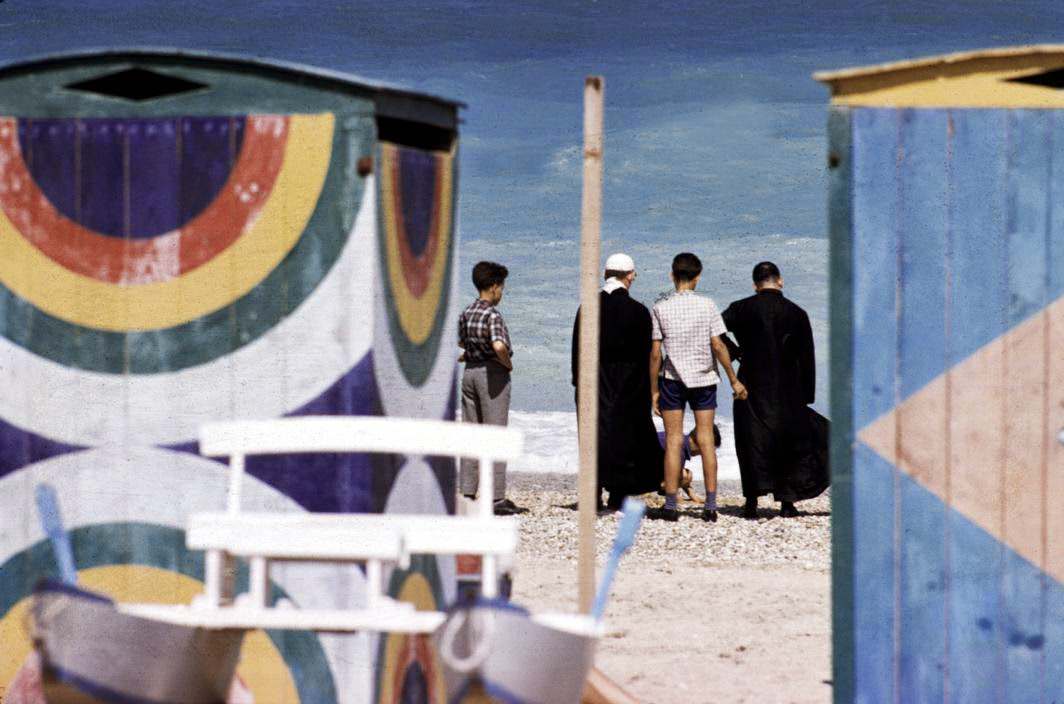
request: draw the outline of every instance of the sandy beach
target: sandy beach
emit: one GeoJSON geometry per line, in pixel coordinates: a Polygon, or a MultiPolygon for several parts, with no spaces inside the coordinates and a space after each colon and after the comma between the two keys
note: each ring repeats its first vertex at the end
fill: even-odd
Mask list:
{"type": "MultiPolygon", "coordinates": [[[[726,481],[719,486],[720,520],[715,525],[699,521],[694,504],[678,523],[645,521],[635,544],[623,562],[607,612],[608,632],[598,651],[596,666],[642,702],[659,704],[736,703],[750,702],[808,704],[831,701],[830,622],[830,496],[798,504],[803,515],[795,519],[778,519],[776,505],[763,497],[759,520],[749,521],[738,516],[742,500],[738,482],[726,481]]],[[[512,599],[534,610],[572,610],[576,601],[576,512],[569,507],[576,499],[575,475],[516,473],[510,475],[509,497],[532,511],[523,517],[512,599]]],[[[598,518],[600,564],[616,529],[617,516],[598,518]]],[[[650,505],[661,503],[661,497],[647,495],[650,505]]]]}

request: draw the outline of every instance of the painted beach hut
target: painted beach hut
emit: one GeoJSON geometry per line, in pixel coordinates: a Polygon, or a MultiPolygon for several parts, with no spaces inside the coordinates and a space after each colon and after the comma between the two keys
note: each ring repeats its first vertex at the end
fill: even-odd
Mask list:
{"type": "Polygon", "coordinates": [[[831,88],[829,167],[832,259],[832,367],[835,693],[838,702],[1064,702],[1064,447],[1057,441],[1064,419],[1064,45],[974,52],[816,75],[831,88]]]}
{"type": "MultiPolygon", "coordinates": [[[[23,667],[31,647],[26,628],[27,597],[39,578],[57,569],[32,506],[35,485],[54,484],[71,534],[81,584],[123,601],[185,603],[202,590],[203,555],[186,551],[183,529],[191,512],[222,509],[226,492],[225,466],[198,455],[197,430],[206,421],[316,414],[358,414],[454,419],[454,294],[457,103],[331,72],[216,55],[134,50],[55,56],[0,68],[0,380],[0,700],[23,667]]],[[[431,642],[417,637],[258,632],[246,640],[237,675],[257,702],[443,701],[442,680],[431,642]]],[[[454,513],[454,461],[387,456],[278,456],[250,460],[243,504],[250,509],[291,511],[454,513]]],[[[354,607],[363,597],[358,567],[281,566],[274,570],[273,595],[309,607],[354,607]]],[[[426,607],[441,607],[455,596],[454,559],[418,558],[391,576],[390,594],[426,607]]]]}

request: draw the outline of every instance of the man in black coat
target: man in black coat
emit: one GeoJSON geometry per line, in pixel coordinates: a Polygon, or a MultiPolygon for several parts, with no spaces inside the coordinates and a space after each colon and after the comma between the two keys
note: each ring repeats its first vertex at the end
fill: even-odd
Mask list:
{"type": "MultiPolygon", "coordinates": [[[[628,294],[636,275],[634,261],[626,254],[614,254],[607,259],[604,285],[600,293],[600,349],[598,395],[598,469],[599,495],[604,487],[609,493],[608,509],[619,509],[626,496],[656,491],[662,481],[664,456],[651,415],[651,400],[649,378],[649,360],[651,341],[651,318],[648,309],[628,294]]],[[[578,312],[573,332],[571,368],[573,386],[578,388],[579,334],[580,317],[578,312]]]]}
{"type": "Polygon", "coordinates": [[[781,504],[780,515],[787,518],[798,515],[794,502],[815,497],[829,485],[827,458],[827,420],[806,406],[815,400],[815,356],[812,332],[808,316],[803,309],[783,296],[783,279],[777,266],[771,262],[761,262],[753,268],[754,295],[731,304],[722,314],[726,326],[739,343],[731,352],[740,361],[738,377],[748,390],[748,399],[734,401],[733,414],[736,448],[746,503],[743,516],[755,519],[759,496],[771,493],[781,504]]]}

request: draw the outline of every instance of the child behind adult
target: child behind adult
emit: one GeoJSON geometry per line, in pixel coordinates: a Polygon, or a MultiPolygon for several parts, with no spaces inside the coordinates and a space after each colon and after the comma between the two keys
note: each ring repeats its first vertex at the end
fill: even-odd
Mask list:
{"type": "Polygon", "coordinates": [[[652,313],[652,342],[650,368],[652,399],[655,412],[663,418],[665,430],[665,506],[646,513],[649,518],[678,521],[677,494],[680,479],[684,439],[683,418],[686,406],[690,405],[695,418],[695,439],[702,452],[703,474],[706,494],[701,519],[715,523],[718,517],[716,500],[717,466],[713,432],[717,389],[720,379],[717,369],[717,360],[724,366],[736,398],[746,398],[746,389],[735,375],[727,348],[721,338],[727,330],[713,300],[694,293],[702,272],[702,263],[693,253],[680,253],[673,259],[671,276],[676,292],[655,304],[652,313]]]}
{"type": "MultiPolygon", "coordinates": [[[[481,261],[474,265],[472,279],[479,295],[460,315],[458,325],[458,344],[464,350],[458,361],[466,362],[461,384],[462,418],[464,422],[507,426],[511,392],[512,348],[509,333],[501,314],[496,307],[502,299],[508,271],[505,266],[492,262],[481,261]]],[[[493,466],[493,490],[494,514],[508,515],[527,511],[506,498],[506,464],[499,462],[493,466]]],[[[461,463],[459,476],[460,492],[469,499],[475,498],[479,490],[478,462],[464,458],[461,463]]]]}
{"type": "MultiPolygon", "coordinates": [[[[693,474],[686,464],[693,459],[701,455],[701,449],[698,445],[694,430],[691,430],[684,438],[681,454],[682,471],[679,483],[679,491],[687,495],[685,500],[703,504],[704,500],[693,490],[693,474]]],[[[723,442],[718,426],[714,423],[713,430],[715,447],[719,448],[723,442]]],[[[659,431],[657,435],[660,446],[664,450],[666,442],[664,431],[659,431]]],[[[664,496],[664,482],[663,480],[657,493],[664,496]]]]}

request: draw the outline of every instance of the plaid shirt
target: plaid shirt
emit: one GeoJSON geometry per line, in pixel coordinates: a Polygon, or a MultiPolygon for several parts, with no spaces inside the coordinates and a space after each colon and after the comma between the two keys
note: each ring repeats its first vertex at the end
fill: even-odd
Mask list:
{"type": "Polygon", "coordinates": [[[502,316],[496,308],[483,299],[477,299],[461,313],[458,323],[458,337],[460,346],[464,348],[466,362],[480,362],[498,358],[491,344],[495,341],[502,341],[512,354],[512,347],[508,331],[502,316]]]}
{"type": "Polygon", "coordinates": [[[711,337],[726,334],[726,327],[716,306],[710,298],[696,294],[692,291],[674,292],[654,305],[652,315],[652,339],[662,341],[665,378],[681,382],[691,389],[715,385],[720,382],[716,361],[711,348],[711,337]]]}

